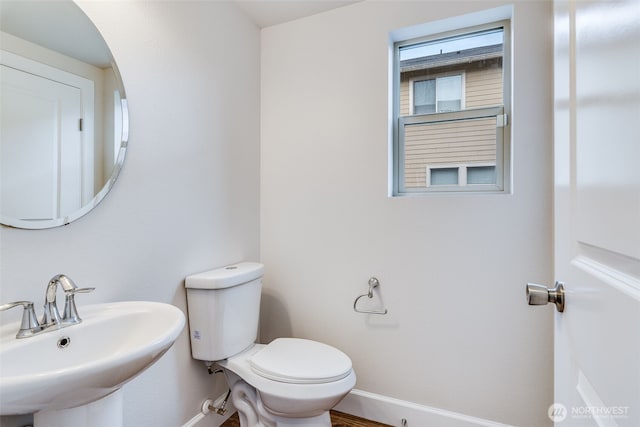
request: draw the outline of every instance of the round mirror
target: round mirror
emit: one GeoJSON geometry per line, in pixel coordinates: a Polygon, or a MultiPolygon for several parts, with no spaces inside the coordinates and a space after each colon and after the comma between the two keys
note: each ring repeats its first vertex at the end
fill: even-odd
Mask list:
{"type": "Polygon", "coordinates": [[[70,0],[41,1],[1,0],[0,5],[0,159],[0,222],[8,226],[31,229],[49,228],[67,224],[89,212],[102,200],[112,187],[123,164],[128,136],[128,111],[123,85],[109,48],[93,24],[80,8],[70,0]]]}

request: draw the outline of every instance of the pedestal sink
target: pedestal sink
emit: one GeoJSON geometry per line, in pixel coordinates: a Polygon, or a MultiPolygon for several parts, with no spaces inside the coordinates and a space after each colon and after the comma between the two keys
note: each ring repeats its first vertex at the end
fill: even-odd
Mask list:
{"type": "Polygon", "coordinates": [[[114,427],[122,424],[121,386],[139,374],[156,361],[169,349],[184,327],[185,321],[183,313],[177,308],[168,304],[136,301],[90,305],[79,307],[83,322],[77,325],[27,338],[16,339],[15,335],[19,327],[19,322],[3,325],[0,329],[0,415],[9,415],[34,413],[35,427],[62,426],[72,427],[89,425],[114,427]],[[91,419],[87,425],[88,415],[91,419]]]}

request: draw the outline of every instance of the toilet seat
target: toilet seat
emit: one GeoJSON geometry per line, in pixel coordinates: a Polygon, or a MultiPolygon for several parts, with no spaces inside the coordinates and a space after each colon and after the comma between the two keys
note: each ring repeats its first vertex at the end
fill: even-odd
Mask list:
{"type": "Polygon", "coordinates": [[[355,386],[356,376],[349,358],[340,351],[325,344],[301,339],[289,338],[283,342],[275,340],[269,345],[255,344],[241,352],[224,360],[215,362],[224,369],[231,389],[238,381],[247,383],[256,390],[263,405],[272,414],[289,418],[318,416],[332,408],[355,386]],[[285,370],[285,363],[295,364],[292,360],[295,353],[305,355],[305,349],[309,354],[314,353],[313,349],[318,349],[335,362],[326,365],[334,368],[317,369],[326,363],[326,359],[316,364],[307,362],[307,367],[312,366],[306,374],[301,374],[301,367],[291,371],[285,370]],[[274,365],[269,364],[278,352],[288,361],[280,364],[274,361],[274,365]],[[253,358],[271,346],[270,350],[254,360],[253,358]],[[279,379],[265,377],[265,371],[270,372],[271,376],[279,379]],[[330,349],[321,349],[323,345],[330,349]],[[343,371],[347,365],[347,372],[343,371]],[[293,353],[289,352],[293,348],[293,353]]]}
{"type": "Polygon", "coordinates": [[[350,374],[352,367],[351,361],[347,355],[335,348],[319,342],[304,339],[290,338],[278,338],[255,354],[248,360],[252,371],[264,378],[275,381],[293,384],[323,384],[337,381],[346,377],[350,374]]]}

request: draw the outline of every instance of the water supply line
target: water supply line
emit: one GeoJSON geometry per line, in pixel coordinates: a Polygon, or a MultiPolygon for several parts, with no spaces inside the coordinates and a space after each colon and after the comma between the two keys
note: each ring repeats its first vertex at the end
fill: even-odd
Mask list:
{"type": "Polygon", "coordinates": [[[227,411],[226,407],[227,405],[228,400],[231,394],[231,389],[229,389],[224,399],[217,407],[215,406],[212,408],[216,413],[220,415],[224,415],[227,411]]]}

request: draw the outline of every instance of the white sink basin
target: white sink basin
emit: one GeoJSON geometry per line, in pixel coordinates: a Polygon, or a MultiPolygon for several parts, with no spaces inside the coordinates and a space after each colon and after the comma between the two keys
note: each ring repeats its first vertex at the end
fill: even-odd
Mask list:
{"type": "Polygon", "coordinates": [[[77,309],[84,322],[79,324],[27,338],[16,339],[15,335],[19,327],[19,322],[0,326],[0,415],[21,414],[72,408],[98,400],[112,393],[151,365],[169,349],[184,327],[185,319],[183,313],[177,308],[168,304],[136,301],[81,306],[77,309]]]}

